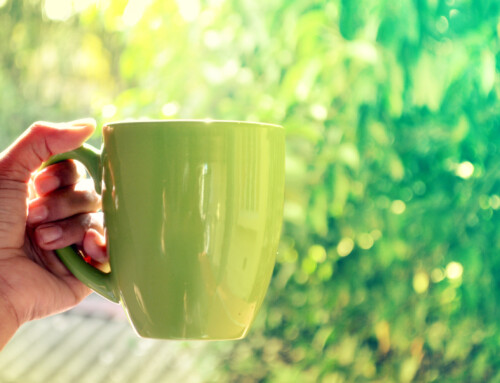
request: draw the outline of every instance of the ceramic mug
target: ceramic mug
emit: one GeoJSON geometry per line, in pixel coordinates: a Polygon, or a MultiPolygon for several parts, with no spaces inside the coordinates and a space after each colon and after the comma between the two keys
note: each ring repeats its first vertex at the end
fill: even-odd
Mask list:
{"type": "Polygon", "coordinates": [[[103,144],[101,152],[85,144],[77,150],[52,157],[44,166],[68,159],[74,159],[83,163],[94,180],[97,192],[102,193],[102,205],[111,272],[105,273],[86,263],[74,247],[57,250],[59,257],[75,276],[95,291],[111,301],[121,303],[133,327],[140,336],[165,339],[205,339],[209,340],[238,339],[246,335],[264,299],[273,271],[282,222],[284,195],[284,129],[278,125],[231,121],[165,120],[110,123],[103,127],[103,144]]]}

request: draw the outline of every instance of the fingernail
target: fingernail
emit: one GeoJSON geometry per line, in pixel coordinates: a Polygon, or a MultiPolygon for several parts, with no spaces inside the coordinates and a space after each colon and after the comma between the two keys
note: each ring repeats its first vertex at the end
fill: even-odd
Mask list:
{"type": "Polygon", "coordinates": [[[63,233],[62,232],[62,228],[58,226],[54,225],[48,225],[50,226],[39,227],[37,231],[42,242],[46,244],[50,243],[61,238],[63,233]]]}
{"type": "Polygon", "coordinates": [[[58,177],[54,176],[47,176],[37,180],[39,192],[43,194],[46,194],[58,188],[60,184],[60,181],[58,177]]]}
{"type": "Polygon", "coordinates": [[[45,205],[41,205],[29,209],[29,213],[27,219],[28,223],[35,223],[40,222],[47,218],[48,214],[48,209],[45,205]]]}

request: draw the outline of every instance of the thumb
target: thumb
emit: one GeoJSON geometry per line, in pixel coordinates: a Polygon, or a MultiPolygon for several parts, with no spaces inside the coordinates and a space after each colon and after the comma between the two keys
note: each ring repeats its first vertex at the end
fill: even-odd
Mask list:
{"type": "Polygon", "coordinates": [[[75,149],[81,145],[87,138],[91,136],[95,129],[96,123],[94,119],[83,119],[67,123],[36,122],[29,128],[8,148],[0,155],[0,177],[12,179],[18,181],[27,182],[33,172],[37,170],[41,165],[45,161],[54,155],[75,149]]]}

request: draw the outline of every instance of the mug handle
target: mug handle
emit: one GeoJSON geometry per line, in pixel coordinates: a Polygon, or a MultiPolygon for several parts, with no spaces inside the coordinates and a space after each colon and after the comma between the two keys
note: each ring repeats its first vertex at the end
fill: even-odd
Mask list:
{"type": "MultiPolygon", "coordinates": [[[[56,254],[73,275],[90,288],[112,302],[119,303],[119,297],[118,290],[110,273],[105,273],[90,265],[84,260],[76,246],[69,246],[61,249],[55,250],[56,254]]],[[[42,165],[42,169],[55,163],[70,159],[76,160],[82,163],[85,167],[94,181],[96,191],[101,194],[102,190],[101,186],[102,180],[101,151],[88,144],[84,144],[75,150],[53,156],[42,165]]]]}

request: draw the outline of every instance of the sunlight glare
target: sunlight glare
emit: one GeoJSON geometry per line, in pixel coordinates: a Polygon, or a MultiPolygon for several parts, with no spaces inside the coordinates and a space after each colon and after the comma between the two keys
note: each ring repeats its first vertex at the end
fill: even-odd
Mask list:
{"type": "Polygon", "coordinates": [[[466,161],[459,164],[456,171],[456,175],[460,177],[460,178],[467,179],[471,177],[473,175],[474,171],[474,166],[471,162],[467,161],[466,161]]]}
{"type": "MultiPolygon", "coordinates": [[[[73,15],[84,11],[91,6],[97,4],[99,0],[45,0],[44,3],[43,9],[46,16],[48,19],[56,21],[66,21],[73,15]]],[[[0,7],[6,4],[6,0],[0,0],[0,7]]]]}
{"type": "Polygon", "coordinates": [[[88,8],[93,5],[95,5],[100,1],[98,0],[72,0],[74,11],[78,13],[81,12],[85,11],[88,8]]]}
{"type": "Polygon", "coordinates": [[[129,0],[125,9],[123,13],[122,18],[123,23],[127,26],[133,26],[137,24],[141,19],[143,15],[145,10],[148,6],[150,4],[150,0],[129,0]]]}
{"type": "Polygon", "coordinates": [[[222,41],[222,39],[220,33],[216,31],[213,30],[209,30],[204,33],[204,44],[209,48],[214,49],[220,46],[222,41]]]}
{"type": "Polygon", "coordinates": [[[461,277],[463,273],[463,265],[458,262],[453,261],[449,263],[446,267],[446,276],[450,279],[457,279],[461,277]]]}
{"type": "Polygon", "coordinates": [[[72,1],[64,0],[45,0],[44,11],[47,17],[52,20],[59,21],[65,21],[70,18],[73,13],[73,6],[72,1]]]}
{"type": "Polygon", "coordinates": [[[170,117],[174,116],[178,113],[179,109],[179,105],[175,102],[169,102],[162,107],[162,114],[166,117],[170,117]]]}
{"type": "Polygon", "coordinates": [[[200,0],[176,0],[177,4],[179,8],[179,11],[183,19],[188,22],[191,22],[197,19],[197,18],[200,13],[201,9],[200,0]]]}
{"type": "Polygon", "coordinates": [[[310,111],[311,115],[314,119],[318,121],[325,121],[328,115],[328,111],[326,107],[320,104],[315,104],[310,107],[310,111]]]}
{"type": "Polygon", "coordinates": [[[117,111],[117,109],[115,105],[109,104],[104,106],[103,105],[101,112],[103,117],[106,118],[110,118],[114,117],[117,111]]]}

